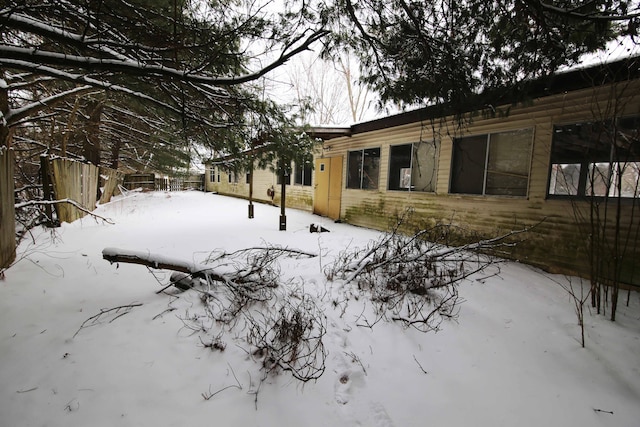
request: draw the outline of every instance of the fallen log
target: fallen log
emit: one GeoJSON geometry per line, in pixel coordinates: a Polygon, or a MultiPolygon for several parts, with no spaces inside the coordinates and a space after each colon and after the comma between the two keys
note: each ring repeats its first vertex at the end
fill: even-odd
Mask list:
{"type": "Polygon", "coordinates": [[[160,254],[154,254],[149,252],[135,251],[116,248],[105,248],[102,253],[104,259],[112,263],[125,263],[143,265],[151,268],[171,270],[187,274],[191,276],[206,279],[207,277],[214,280],[226,280],[223,276],[212,271],[212,267],[173,258],[170,258],[160,254]]]}
{"type": "Polygon", "coordinates": [[[222,282],[233,287],[250,284],[260,286],[277,286],[279,279],[277,272],[271,267],[271,263],[276,260],[278,255],[298,257],[302,256],[313,257],[318,255],[299,250],[279,247],[249,248],[230,253],[222,252],[206,264],[201,264],[151,253],[147,251],[135,251],[111,247],[103,249],[103,259],[112,263],[125,263],[143,265],[149,268],[168,270],[184,274],[179,277],[172,277],[169,286],[186,287],[192,287],[193,281],[190,286],[180,286],[189,279],[202,279],[209,284],[213,281],[222,282]],[[243,256],[247,256],[242,263],[231,262],[243,256]],[[253,257],[248,256],[254,251],[264,256],[253,257]]]}

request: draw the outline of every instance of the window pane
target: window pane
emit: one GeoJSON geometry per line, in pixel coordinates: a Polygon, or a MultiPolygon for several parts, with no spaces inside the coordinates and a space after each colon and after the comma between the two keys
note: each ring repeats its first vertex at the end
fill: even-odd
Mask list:
{"type": "Polygon", "coordinates": [[[487,169],[487,180],[485,194],[500,195],[526,196],[527,192],[531,148],[533,133],[530,129],[497,133],[490,135],[489,154],[487,169]]]}
{"type": "Polygon", "coordinates": [[[361,178],[362,156],[362,151],[353,151],[348,153],[348,160],[347,183],[347,188],[358,189],[360,188],[361,178]]]}
{"type": "Polygon", "coordinates": [[[303,185],[307,186],[311,186],[312,184],[312,171],[313,169],[311,164],[305,164],[303,170],[303,185]]]}
{"type": "Polygon", "coordinates": [[[388,190],[409,190],[411,183],[411,166],[412,144],[405,144],[407,145],[395,146],[390,147],[390,162],[389,167],[388,190]]]}
{"type": "Polygon", "coordinates": [[[630,162],[622,165],[620,169],[621,179],[621,197],[640,197],[640,162],[630,162]]]}
{"type": "Polygon", "coordinates": [[[453,146],[453,155],[451,177],[451,193],[483,194],[484,172],[486,159],[487,139],[486,135],[475,136],[455,139],[453,146]]]}
{"type": "Polygon", "coordinates": [[[296,163],[295,172],[295,176],[294,180],[295,184],[302,185],[303,181],[303,173],[302,166],[297,164],[296,163]]]}
{"type": "Polygon", "coordinates": [[[380,153],[380,148],[375,148],[364,150],[364,157],[362,175],[362,189],[378,189],[379,175],[380,153]]]}
{"type": "Polygon", "coordinates": [[[578,187],[580,176],[581,164],[552,164],[550,183],[549,194],[556,195],[578,195],[578,187]]]}
{"type": "Polygon", "coordinates": [[[612,180],[610,164],[608,163],[594,163],[589,165],[587,181],[586,184],[586,192],[585,194],[593,196],[602,196],[613,195],[612,180]]]}
{"type": "Polygon", "coordinates": [[[619,119],[616,131],[616,140],[615,145],[614,160],[621,162],[640,161],[640,117],[631,117],[629,118],[619,119]]]}
{"type": "Polygon", "coordinates": [[[413,144],[412,182],[412,190],[419,191],[434,192],[436,183],[438,147],[435,141],[425,142],[413,144]]]}

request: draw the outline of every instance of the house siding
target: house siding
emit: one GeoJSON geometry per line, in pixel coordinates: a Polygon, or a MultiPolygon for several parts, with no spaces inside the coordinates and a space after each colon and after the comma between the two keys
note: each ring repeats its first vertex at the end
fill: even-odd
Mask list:
{"type": "MultiPolygon", "coordinates": [[[[505,248],[501,255],[555,272],[586,275],[590,269],[585,247],[589,232],[584,223],[577,223],[575,211],[588,211],[589,203],[547,197],[553,126],[630,115],[640,115],[640,80],[632,80],[609,85],[558,93],[515,105],[488,107],[483,111],[470,113],[464,123],[451,117],[409,122],[379,120],[351,127],[352,134],[326,140],[315,158],[343,156],[340,220],[351,224],[387,231],[409,208],[414,212],[406,228],[423,229],[439,224],[452,224],[453,244],[469,242],[528,228],[527,232],[515,236],[512,241],[521,240],[516,246],[505,248]],[[453,145],[455,138],[526,129],[532,130],[532,140],[527,193],[524,197],[469,195],[450,193],[453,145]],[[433,140],[439,141],[435,191],[429,192],[387,190],[391,146],[433,140]],[[348,172],[348,152],[380,147],[380,157],[378,190],[346,189],[348,172]],[[403,123],[384,128],[388,123],[403,123]]],[[[280,189],[271,170],[256,170],[254,178],[254,200],[280,204],[280,189]],[[272,185],[275,191],[273,200],[265,194],[272,185]]],[[[287,189],[287,206],[313,211],[313,187],[289,185],[287,189]]],[[[640,285],[640,249],[633,236],[630,249],[625,256],[626,262],[623,281],[640,285]]],[[[224,172],[222,183],[211,183],[207,172],[207,190],[240,197],[248,197],[248,187],[243,176],[238,184],[227,184],[224,172]]],[[[622,205],[621,220],[623,230],[639,223],[638,211],[632,218],[632,202],[622,205]]]]}
{"type": "MultiPolygon", "coordinates": [[[[238,175],[238,182],[228,183],[228,173],[223,167],[210,164],[206,165],[205,187],[207,192],[215,192],[224,195],[249,199],[249,184],[246,183],[246,173],[243,172],[238,175]],[[215,168],[217,178],[217,171],[220,170],[221,182],[212,182],[210,172],[211,168],[215,168]]],[[[257,202],[280,205],[281,197],[281,186],[277,184],[277,176],[268,168],[264,169],[256,168],[253,173],[253,200],[257,202]],[[272,188],[274,192],[273,198],[268,195],[268,190],[272,188]]],[[[294,208],[312,212],[313,206],[313,187],[294,184],[292,176],[292,184],[286,186],[286,207],[294,208]]],[[[312,182],[314,182],[315,176],[312,176],[312,182]]]]}
{"type": "MultiPolygon", "coordinates": [[[[554,125],[602,119],[613,116],[636,115],[640,112],[640,82],[634,81],[607,87],[593,88],[536,99],[524,105],[501,107],[494,118],[484,118],[478,113],[468,126],[459,126],[455,120],[415,123],[337,138],[326,143],[331,146],[331,155],[346,155],[350,150],[381,147],[379,190],[342,190],[341,219],[348,223],[383,230],[388,229],[407,208],[413,209],[415,226],[424,227],[438,223],[452,224],[457,228],[459,242],[506,233],[515,230],[534,227],[528,232],[517,237],[524,240],[503,255],[555,272],[584,273],[589,267],[585,252],[586,230],[580,231],[574,215],[574,208],[588,209],[588,205],[565,200],[547,199],[548,180],[553,129],[554,125]],[[449,194],[453,141],[457,137],[500,132],[521,129],[533,129],[533,139],[527,197],[520,197],[449,194]],[[429,140],[434,138],[440,142],[437,174],[436,191],[432,193],[397,191],[387,190],[389,155],[389,146],[429,140]]],[[[628,269],[640,270],[640,251],[635,247],[635,256],[628,255],[628,269]]],[[[630,203],[628,209],[622,212],[624,229],[630,224],[630,203]]],[[[636,272],[634,277],[626,276],[627,281],[640,283],[640,278],[636,272]]],[[[347,161],[342,172],[347,177],[347,161]]],[[[637,213],[634,222],[639,221],[637,213]]]]}

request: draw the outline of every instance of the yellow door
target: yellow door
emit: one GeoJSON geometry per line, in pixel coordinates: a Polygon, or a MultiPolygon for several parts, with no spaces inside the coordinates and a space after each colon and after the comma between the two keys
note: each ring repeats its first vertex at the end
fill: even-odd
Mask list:
{"type": "Polygon", "coordinates": [[[315,168],[314,213],[322,216],[326,216],[332,219],[339,219],[340,215],[340,208],[342,181],[342,156],[337,157],[325,158],[316,159],[315,168]]]}

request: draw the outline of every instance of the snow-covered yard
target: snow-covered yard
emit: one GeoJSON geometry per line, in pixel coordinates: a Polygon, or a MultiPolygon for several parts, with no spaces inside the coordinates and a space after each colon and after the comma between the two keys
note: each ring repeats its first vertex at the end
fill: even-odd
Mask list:
{"type": "Polygon", "coordinates": [[[500,265],[500,275],[489,277],[494,269],[465,280],[459,288],[463,300],[458,320],[445,322],[439,332],[422,333],[397,323],[380,322],[371,328],[362,326],[362,316],[368,308],[365,297],[338,304],[340,282],[328,282],[322,272],[346,247],[361,247],[379,236],[378,232],[332,222],[300,211],[288,210],[288,232],[278,231],[279,208],[257,204],[254,219],[246,219],[247,201],[196,192],[133,194],[100,207],[95,213],[114,220],[115,226],[87,217],[52,232],[39,230],[19,247],[20,261],[6,271],[6,279],[0,282],[0,426],[426,426],[640,426],[640,296],[632,293],[630,308],[621,304],[616,323],[594,314],[586,316],[586,348],[580,347],[577,320],[570,297],[547,274],[511,261],[500,265]],[[318,380],[302,384],[286,372],[269,375],[261,382],[260,363],[250,354],[240,330],[220,336],[224,351],[204,347],[203,334],[193,330],[189,321],[202,306],[198,292],[192,290],[172,296],[156,292],[168,283],[169,273],[131,264],[112,265],[101,257],[106,246],[161,255],[200,263],[214,249],[229,251],[268,244],[284,246],[321,255],[309,259],[280,258],[281,276],[292,279],[291,286],[312,296],[326,316],[326,370],[318,380]],[[132,304],[131,309],[106,313],[81,327],[82,323],[106,309],[132,304]],[[330,233],[308,233],[311,222],[324,225],[330,233]]]}

